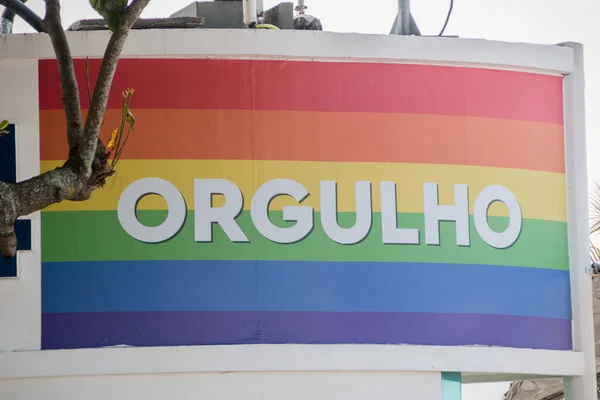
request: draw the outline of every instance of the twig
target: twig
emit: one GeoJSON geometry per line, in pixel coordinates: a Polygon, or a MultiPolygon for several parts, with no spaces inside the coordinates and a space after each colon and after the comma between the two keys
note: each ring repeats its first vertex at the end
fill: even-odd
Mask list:
{"type": "Polygon", "coordinates": [[[87,88],[88,102],[90,105],[91,101],[91,89],[89,73],[89,57],[86,57],[86,78],[87,88]]]}
{"type": "Polygon", "coordinates": [[[82,154],[86,169],[91,170],[91,165],[96,153],[97,140],[103,116],[105,112],[109,94],[112,82],[119,58],[127,37],[133,25],[138,19],[141,13],[150,0],[134,0],[125,10],[120,27],[112,34],[103,57],[95,88],[93,94],[83,134],[83,145],[82,154]]]}

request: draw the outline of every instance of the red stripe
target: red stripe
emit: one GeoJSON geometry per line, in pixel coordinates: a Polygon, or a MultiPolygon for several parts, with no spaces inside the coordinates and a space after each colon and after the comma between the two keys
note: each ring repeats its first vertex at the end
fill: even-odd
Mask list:
{"type": "MultiPolygon", "coordinates": [[[[161,59],[121,59],[113,83],[109,108],[120,108],[120,92],[130,86],[137,90],[132,107],[150,109],[235,109],[398,113],[488,117],[563,124],[562,77],[519,72],[471,68],[398,64],[310,62],[249,60],[161,59]]],[[[44,110],[63,108],[56,60],[40,60],[39,67],[40,108],[44,110]]],[[[85,79],[85,60],[76,60],[75,64],[82,100],[82,108],[88,108],[85,79]]],[[[90,60],[90,76],[96,77],[99,69],[99,60],[90,60]]]]}

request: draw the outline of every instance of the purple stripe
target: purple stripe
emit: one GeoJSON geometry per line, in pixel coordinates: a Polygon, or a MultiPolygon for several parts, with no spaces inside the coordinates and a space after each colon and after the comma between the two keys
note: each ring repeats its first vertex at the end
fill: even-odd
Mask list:
{"type": "Polygon", "coordinates": [[[524,348],[563,350],[571,350],[571,321],[566,319],[492,315],[417,313],[300,312],[135,312],[42,314],[42,349],[90,348],[117,345],[148,346],[204,345],[231,344],[281,344],[288,343],[311,344],[342,344],[346,343],[367,344],[462,345],[483,345],[524,348]]]}

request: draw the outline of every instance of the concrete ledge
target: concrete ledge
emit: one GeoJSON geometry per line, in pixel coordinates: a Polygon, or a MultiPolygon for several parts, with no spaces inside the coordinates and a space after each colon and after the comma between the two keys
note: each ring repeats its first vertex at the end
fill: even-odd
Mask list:
{"type": "MultiPolygon", "coordinates": [[[[186,29],[201,28],[204,23],[204,17],[179,17],[177,18],[162,18],[140,19],[133,25],[132,29],[186,29]]],[[[86,20],[79,20],[72,24],[67,30],[70,31],[85,31],[108,30],[107,22],[103,19],[88,19],[86,20]]]]}
{"type": "MultiPolygon", "coordinates": [[[[524,44],[471,39],[339,33],[315,31],[244,29],[155,29],[132,31],[124,48],[123,57],[183,57],[308,60],[317,61],[358,61],[429,64],[468,66],[518,70],[552,74],[569,74],[573,68],[573,49],[563,46],[524,44]]],[[[55,58],[49,37],[43,34],[0,35],[0,59],[40,59],[55,58]]],[[[107,31],[88,32],[67,32],[73,57],[101,57],[111,34],[107,31]]]]}
{"type": "Polygon", "coordinates": [[[502,374],[548,376],[579,376],[583,374],[583,355],[578,352],[476,347],[405,346],[383,345],[236,345],[228,346],[122,348],[13,352],[0,353],[0,379],[105,375],[150,374],[203,372],[330,371],[413,371],[430,372],[465,371],[472,381],[486,381],[485,376],[502,374]]]}
{"type": "Polygon", "coordinates": [[[396,400],[400,399],[441,400],[443,395],[441,374],[429,372],[336,372],[251,373],[241,372],[239,373],[204,373],[94,376],[34,379],[17,379],[0,381],[0,392],[3,400],[30,400],[34,399],[53,400],[129,400],[133,399],[156,400],[176,399],[181,400],[308,400],[316,399],[339,400],[396,400]]]}

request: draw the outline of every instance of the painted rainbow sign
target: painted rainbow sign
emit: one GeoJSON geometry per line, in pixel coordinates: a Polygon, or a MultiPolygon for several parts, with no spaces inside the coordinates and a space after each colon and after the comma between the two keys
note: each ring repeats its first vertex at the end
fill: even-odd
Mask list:
{"type": "MultiPolygon", "coordinates": [[[[165,59],[125,59],[120,62],[103,130],[104,139],[120,119],[120,91],[130,86],[137,89],[132,104],[137,124],[115,177],[87,203],[61,202],[42,212],[42,347],[46,349],[98,347],[116,345],[152,346],[268,343],[478,345],[565,350],[572,349],[567,239],[562,77],[477,68],[353,62],[310,62],[267,60],[165,59]],[[146,191],[156,191],[166,196],[143,196],[146,191]]],[[[41,150],[42,171],[56,167],[66,156],[65,126],[55,60],[39,62],[41,150]]],[[[75,61],[81,89],[85,87],[85,60],[75,61]]],[[[99,60],[91,61],[92,77],[98,72],[99,60]]]]}

